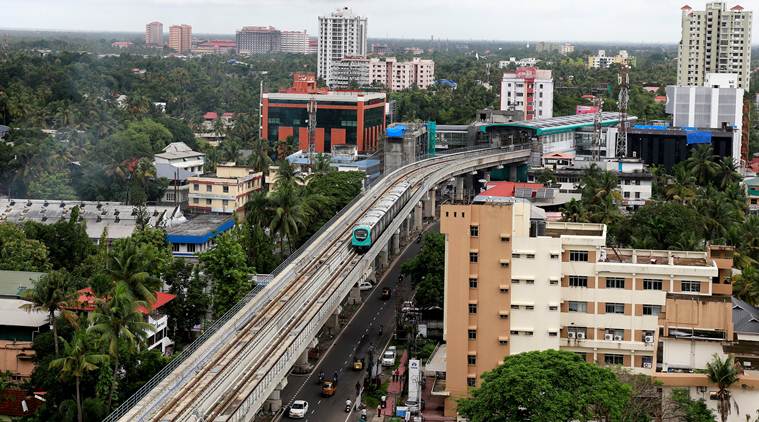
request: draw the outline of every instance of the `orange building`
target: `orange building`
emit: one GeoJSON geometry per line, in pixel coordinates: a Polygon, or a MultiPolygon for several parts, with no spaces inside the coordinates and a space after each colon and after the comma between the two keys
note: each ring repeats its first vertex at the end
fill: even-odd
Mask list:
{"type": "Polygon", "coordinates": [[[283,141],[291,138],[297,141],[298,148],[304,151],[308,150],[309,142],[308,121],[309,117],[308,106],[313,102],[316,108],[315,152],[330,152],[332,145],[353,145],[359,153],[376,151],[386,125],[385,114],[386,94],[351,91],[330,91],[325,88],[317,88],[315,75],[311,73],[295,73],[293,86],[278,93],[267,93],[263,95],[262,120],[262,138],[272,141],[283,141]]]}

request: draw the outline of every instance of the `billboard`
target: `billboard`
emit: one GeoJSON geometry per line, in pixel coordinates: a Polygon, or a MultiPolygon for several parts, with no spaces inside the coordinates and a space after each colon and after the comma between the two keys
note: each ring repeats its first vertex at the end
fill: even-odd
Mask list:
{"type": "Polygon", "coordinates": [[[516,77],[519,79],[535,79],[536,77],[537,72],[537,68],[533,67],[519,67],[516,71],[516,77]]]}
{"type": "Polygon", "coordinates": [[[596,106],[576,105],[576,113],[577,115],[586,114],[594,114],[598,112],[598,107],[596,106]]]}

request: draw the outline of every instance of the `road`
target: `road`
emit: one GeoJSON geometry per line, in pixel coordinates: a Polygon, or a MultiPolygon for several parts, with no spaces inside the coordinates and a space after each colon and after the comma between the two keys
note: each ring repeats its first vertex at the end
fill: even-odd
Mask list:
{"type": "MultiPolygon", "coordinates": [[[[309,404],[308,421],[338,421],[357,420],[359,412],[355,411],[350,415],[345,412],[345,403],[347,398],[354,402],[356,397],[356,383],[363,381],[368,371],[355,371],[351,368],[353,357],[357,354],[368,362],[367,353],[369,346],[374,345],[374,361],[380,356],[392,333],[390,327],[393,327],[397,305],[410,296],[411,292],[408,280],[399,285],[397,281],[400,274],[400,264],[416,255],[422,245],[412,240],[400,256],[393,261],[390,268],[376,286],[371,290],[362,294],[362,305],[339,335],[331,348],[327,350],[310,375],[290,375],[286,386],[282,393],[283,404],[287,408],[295,399],[306,400],[309,404]],[[317,378],[322,370],[327,378],[331,378],[334,372],[338,372],[338,385],[337,392],[333,397],[325,398],[321,396],[317,378]],[[392,290],[391,300],[381,300],[381,289],[389,286],[392,290]],[[380,323],[384,327],[382,336],[378,336],[380,323]]],[[[431,228],[437,230],[437,223],[431,228]]]]}

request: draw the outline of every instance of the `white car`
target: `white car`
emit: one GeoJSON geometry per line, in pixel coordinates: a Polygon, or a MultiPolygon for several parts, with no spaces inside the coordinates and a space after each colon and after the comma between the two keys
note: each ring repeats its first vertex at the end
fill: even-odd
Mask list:
{"type": "Polygon", "coordinates": [[[394,366],[396,357],[396,347],[394,346],[390,346],[384,353],[382,357],[381,362],[382,366],[390,367],[394,366]]]}
{"type": "Polygon", "coordinates": [[[374,287],[372,283],[368,281],[363,281],[359,283],[359,290],[362,291],[366,291],[370,290],[374,287]]]}
{"type": "Polygon", "coordinates": [[[290,407],[288,414],[289,418],[296,418],[301,419],[306,417],[308,411],[309,405],[307,401],[301,400],[296,400],[290,407]]]}

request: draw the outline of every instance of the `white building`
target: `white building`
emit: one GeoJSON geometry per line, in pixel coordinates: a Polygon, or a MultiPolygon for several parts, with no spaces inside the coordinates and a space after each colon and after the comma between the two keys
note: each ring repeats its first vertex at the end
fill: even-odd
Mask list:
{"type": "Polygon", "coordinates": [[[560,48],[560,54],[565,55],[567,55],[575,52],[575,45],[570,43],[564,43],[560,48]]]}
{"type": "Polygon", "coordinates": [[[307,31],[281,31],[281,52],[286,53],[306,54],[309,46],[309,37],[307,31]]]}
{"type": "Polygon", "coordinates": [[[593,69],[608,69],[613,64],[626,64],[631,66],[635,64],[635,58],[629,54],[626,50],[620,50],[616,56],[607,56],[605,50],[598,50],[597,54],[592,56],[588,56],[587,61],[587,67],[593,69]]]}
{"type": "Polygon", "coordinates": [[[187,183],[187,177],[202,175],[204,170],[205,154],[194,151],[188,146],[180,141],[167,145],[162,152],[154,155],[154,164],[158,178],[165,178],[169,180],[169,187],[164,193],[162,200],[165,203],[186,203],[188,199],[189,186],[187,183]]]}
{"type": "Polygon", "coordinates": [[[358,86],[384,86],[394,91],[398,91],[410,88],[414,86],[424,89],[434,84],[434,78],[435,64],[433,60],[417,58],[400,63],[395,57],[379,58],[353,57],[346,57],[333,63],[330,87],[346,88],[354,84],[358,86]]]}
{"type": "Polygon", "coordinates": [[[509,65],[514,65],[518,67],[532,67],[536,66],[539,61],[541,61],[536,58],[532,58],[532,57],[520,59],[516,59],[516,57],[510,57],[509,60],[505,60],[499,61],[499,68],[505,68],[511,66],[509,65]]]}
{"type": "Polygon", "coordinates": [[[751,48],[752,13],[737,5],[728,10],[724,2],[709,2],[704,11],[696,11],[687,5],[681,8],[681,39],[678,49],[678,61],[677,82],[678,86],[703,86],[707,73],[734,73],[738,75],[738,88],[749,88],[750,76],[751,48]]]}
{"type": "Polygon", "coordinates": [[[514,110],[523,112],[524,120],[531,120],[537,118],[553,118],[553,82],[551,70],[538,69],[534,67],[522,67],[517,69],[515,73],[504,73],[501,88],[501,110],[514,110]]]}
{"type": "Polygon", "coordinates": [[[332,12],[329,16],[319,16],[319,35],[317,59],[317,76],[326,80],[330,85],[332,63],[347,56],[365,56],[367,52],[367,18],[354,15],[350,8],[345,7],[332,12]]]}

